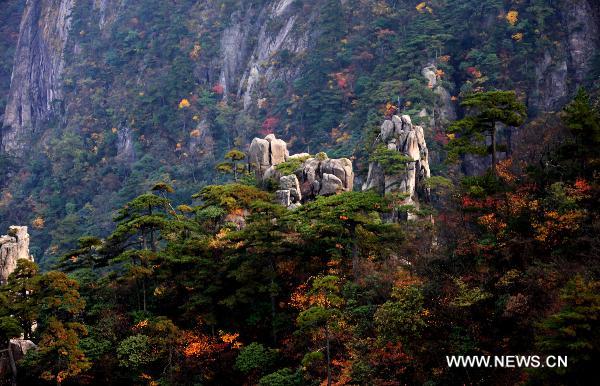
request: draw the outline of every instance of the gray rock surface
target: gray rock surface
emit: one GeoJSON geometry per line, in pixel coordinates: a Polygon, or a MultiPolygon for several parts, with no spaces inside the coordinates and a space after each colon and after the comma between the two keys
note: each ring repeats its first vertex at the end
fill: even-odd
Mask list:
{"type": "MultiPolygon", "coordinates": [[[[355,178],[352,161],[346,158],[334,159],[328,158],[326,154],[322,153],[315,157],[305,153],[290,155],[285,141],[278,139],[271,133],[264,139],[257,138],[253,139],[248,153],[249,166],[256,174],[258,180],[263,181],[273,180],[279,182],[279,190],[276,194],[278,202],[284,204],[289,202],[288,207],[312,200],[321,195],[330,195],[346,191],[352,191],[355,178]],[[301,163],[292,174],[283,176],[276,166],[283,164],[281,163],[301,159],[301,163]],[[288,202],[287,194],[291,195],[288,202]]],[[[393,133],[393,123],[390,129],[393,133]]]]}
{"type": "Polygon", "coordinates": [[[427,200],[429,193],[423,182],[430,177],[429,154],[424,134],[423,128],[412,124],[411,118],[406,115],[401,116],[393,115],[390,119],[386,119],[382,125],[380,134],[376,140],[375,147],[384,146],[414,160],[406,164],[406,170],[396,175],[387,175],[381,166],[373,161],[370,165],[367,179],[363,185],[363,190],[373,189],[381,194],[398,193],[406,195],[404,205],[418,205],[420,200],[427,200]]]}
{"type": "Polygon", "coordinates": [[[27,139],[39,123],[49,117],[55,107],[55,102],[62,98],[62,78],[64,67],[64,59],[63,55],[71,25],[69,16],[76,0],[36,0],[27,2],[21,21],[20,29],[11,81],[11,87],[5,112],[2,131],[2,147],[5,152],[15,155],[20,156],[25,148],[27,139]]]}
{"type": "Polygon", "coordinates": [[[28,228],[25,226],[11,226],[8,231],[8,235],[0,236],[0,284],[5,284],[9,276],[15,269],[17,265],[17,260],[24,259],[33,260],[29,253],[29,239],[28,228]]]}

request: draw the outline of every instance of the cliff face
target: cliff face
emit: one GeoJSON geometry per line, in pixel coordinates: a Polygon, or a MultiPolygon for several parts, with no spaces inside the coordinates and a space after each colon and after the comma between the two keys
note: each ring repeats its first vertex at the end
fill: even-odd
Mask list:
{"type": "Polygon", "coordinates": [[[34,1],[27,1],[21,22],[11,81],[11,87],[4,117],[2,136],[2,147],[4,151],[14,154],[20,154],[27,144],[27,140],[40,123],[56,108],[55,103],[61,99],[62,91],[61,78],[64,66],[63,52],[70,28],[70,21],[69,16],[74,4],[74,0],[44,0],[34,1]]]}
{"type": "Polygon", "coordinates": [[[431,2],[431,11],[416,8],[411,1],[269,0],[160,1],[156,0],[6,0],[0,8],[0,20],[13,19],[7,38],[20,19],[19,34],[12,41],[0,35],[0,49],[14,47],[14,58],[3,60],[0,81],[2,127],[0,131],[0,172],[9,177],[0,179],[0,226],[42,217],[48,225],[34,237],[42,251],[63,250],[65,245],[74,247],[79,231],[103,224],[98,233],[108,230],[110,211],[147,189],[151,181],[171,179],[187,194],[198,190],[198,185],[214,182],[214,166],[226,151],[234,147],[248,151],[251,139],[273,133],[285,139],[293,152],[324,150],[334,158],[356,157],[356,180],[366,182],[368,161],[359,150],[372,143],[385,103],[395,104],[433,139],[428,144],[432,165],[441,159],[438,143],[448,122],[461,114],[458,103],[462,94],[478,89],[513,88],[526,97],[531,111],[558,111],[582,83],[588,82],[598,48],[600,11],[597,1],[507,2],[466,0],[459,2],[431,2]],[[519,19],[513,26],[505,17],[510,9],[518,9],[519,19]],[[31,162],[4,162],[6,152],[31,162]],[[72,238],[55,237],[57,226],[72,238]],[[178,108],[184,98],[191,105],[178,108]]]}
{"type": "Polygon", "coordinates": [[[18,259],[24,259],[33,260],[29,253],[29,236],[27,226],[11,226],[9,229],[8,235],[0,236],[0,285],[5,284],[9,275],[16,269],[18,259]]]}

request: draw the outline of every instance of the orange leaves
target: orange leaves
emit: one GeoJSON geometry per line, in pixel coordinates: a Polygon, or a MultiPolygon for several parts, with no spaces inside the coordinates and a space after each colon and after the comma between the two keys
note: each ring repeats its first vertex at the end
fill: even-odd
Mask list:
{"type": "Polygon", "coordinates": [[[490,213],[479,217],[478,222],[481,225],[489,232],[494,234],[498,234],[502,232],[507,228],[507,224],[498,218],[495,213],[490,213]]]}
{"type": "Polygon", "coordinates": [[[571,197],[577,201],[590,198],[591,194],[592,188],[586,180],[582,179],[577,179],[573,186],[574,187],[567,187],[566,190],[571,197]]]}
{"type": "Polygon", "coordinates": [[[511,160],[510,158],[505,160],[500,161],[496,166],[496,173],[503,181],[507,183],[511,183],[515,182],[517,178],[515,174],[510,170],[513,164],[512,158],[511,160]]]}
{"type": "Polygon", "coordinates": [[[189,332],[184,334],[184,338],[186,342],[187,342],[183,351],[184,356],[189,358],[192,357],[198,357],[212,353],[216,342],[213,338],[205,335],[195,335],[189,332]]]}
{"type": "Polygon", "coordinates": [[[519,19],[519,12],[515,10],[510,10],[506,15],[506,19],[509,24],[513,26],[515,26],[517,23],[519,19]]]}
{"type": "Polygon", "coordinates": [[[393,104],[389,102],[388,102],[385,107],[385,115],[386,117],[390,117],[397,112],[398,108],[393,104]]]}
{"type": "Polygon", "coordinates": [[[188,99],[185,98],[181,100],[178,106],[179,110],[189,108],[191,105],[188,99]]]}
{"type": "Polygon", "coordinates": [[[544,221],[532,224],[536,232],[536,240],[554,245],[560,244],[563,240],[579,230],[582,222],[586,216],[585,212],[580,210],[573,210],[562,213],[555,211],[546,211],[544,214],[544,221]]]}
{"type": "Polygon", "coordinates": [[[239,335],[238,333],[226,333],[222,331],[219,331],[219,338],[199,333],[188,331],[183,332],[183,343],[184,341],[183,355],[187,358],[209,358],[218,353],[232,349],[238,349],[243,345],[238,341],[239,335]]]}
{"type": "Polygon", "coordinates": [[[523,40],[524,36],[525,35],[521,32],[519,32],[512,35],[512,39],[518,42],[521,42],[523,40]]]}
{"type": "Polygon", "coordinates": [[[35,229],[43,229],[45,225],[45,221],[43,217],[39,216],[33,220],[32,223],[32,227],[35,229]]]}

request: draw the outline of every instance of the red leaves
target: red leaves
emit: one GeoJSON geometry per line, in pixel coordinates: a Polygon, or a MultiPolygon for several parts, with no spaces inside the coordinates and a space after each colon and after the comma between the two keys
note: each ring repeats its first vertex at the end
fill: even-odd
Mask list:
{"type": "Polygon", "coordinates": [[[224,86],[218,83],[217,84],[213,86],[212,91],[217,94],[220,95],[222,95],[224,92],[224,86]]]}

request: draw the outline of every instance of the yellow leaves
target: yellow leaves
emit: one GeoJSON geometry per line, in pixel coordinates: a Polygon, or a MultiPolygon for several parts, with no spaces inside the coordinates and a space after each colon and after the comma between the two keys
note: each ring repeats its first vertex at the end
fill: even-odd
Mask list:
{"type": "Polygon", "coordinates": [[[453,133],[449,134],[447,134],[447,138],[450,140],[454,140],[456,137],[457,136],[453,133]]]}
{"type": "Polygon", "coordinates": [[[420,2],[415,8],[418,12],[423,13],[426,11],[430,13],[431,14],[433,13],[433,9],[432,8],[428,6],[426,2],[420,2]]]}
{"type": "Polygon", "coordinates": [[[524,36],[525,35],[521,32],[519,32],[512,35],[512,39],[518,42],[522,41],[524,36]]]}
{"type": "Polygon", "coordinates": [[[196,43],[192,49],[189,55],[192,60],[198,60],[200,57],[201,52],[202,48],[200,44],[198,43],[196,43]]]}
{"type": "Polygon", "coordinates": [[[33,220],[32,223],[32,227],[35,229],[43,229],[45,225],[45,221],[43,217],[39,216],[33,220]]]}
{"type": "Polygon", "coordinates": [[[118,130],[116,127],[113,127],[111,130],[112,133],[115,134],[119,131],[118,130]]]}
{"type": "Polygon", "coordinates": [[[179,104],[179,109],[185,109],[190,107],[191,105],[188,99],[185,98],[181,100],[179,104]]]}
{"type": "Polygon", "coordinates": [[[516,177],[511,170],[513,162],[511,158],[500,161],[496,166],[496,173],[503,181],[507,183],[511,183],[515,181],[516,177]]]}
{"type": "Polygon", "coordinates": [[[515,10],[510,10],[506,15],[506,19],[509,24],[513,26],[516,25],[519,19],[519,12],[515,10]]]}
{"type": "Polygon", "coordinates": [[[585,212],[580,210],[572,210],[564,213],[560,213],[556,211],[548,211],[543,214],[545,218],[543,222],[534,223],[533,226],[536,232],[536,240],[545,243],[550,243],[555,245],[561,241],[559,240],[567,237],[572,233],[580,229],[581,223],[585,218],[585,212]]]}
{"type": "Polygon", "coordinates": [[[445,72],[441,69],[437,69],[435,73],[438,79],[439,78],[443,78],[441,77],[445,76],[445,72]]]}
{"type": "Polygon", "coordinates": [[[159,286],[155,288],[154,292],[154,296],[155,296],[159,297],[163,295],[165,291],[165,287],[161,286],[159,286]]]}

